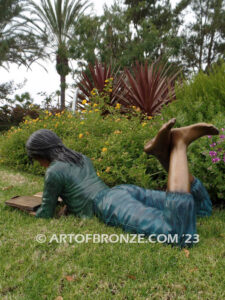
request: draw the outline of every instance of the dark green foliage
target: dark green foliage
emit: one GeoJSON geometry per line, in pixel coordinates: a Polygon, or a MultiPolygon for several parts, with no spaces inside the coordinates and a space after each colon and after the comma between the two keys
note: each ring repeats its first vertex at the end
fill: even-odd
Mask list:
{"type": "Polygon", "coordinates": [[[225,5],[223,0],[191,0],[191,8],[193,16],[193,21],[187,25],[182,34],[183,41],[182,50],[182,54],[186,67],[195,71],[205,70],[209,70],[214,62],[217,62],[219,58],[225,58],[225,44],[224,40],[225,32],[225,5]]]}
{"type": "Polygon", "coordinates": [[[11,99],[5,104],[0,107],[0,126],[2,130],[9,128],[13,125],[17,125],[24,120],[25,117],[28,116],[33,119],[37,118],[39,116],[40,108],[38,105],[33,105],[33,100],[30,95],[29,93],[24,93],[20,95],[16,95],[14,99],[11,99]]]}
{"type": "Polygon", "coordinates": [[[13,81],[8,81],[10,82],[2,83],[0,85],[0,102],[8,101],[9,100],[9,96],[13,94],[13,93],[16,89],[16,88],[13,81]]]}
{"type": "Polygon", "coordinates": [[[34,61],[39,58],[43,58],[43,47],[46,41],[46,39],[41,35],[37,35],[27,26],[25,19],[24,12],[27,8],[27,1],[25,0],[20,1],[16,0],[0,0],[0,67],[8,64],[9,63],[15,63],[19,65],[22,64],[28,66],[34,61]]]}
{"type": "Polygon", "coordinates": [[[174,13],[168,1],[159,5],[159,1],[153,5],[153,1],[138,1],[138,5],[135,0],[131,5],[125,1],[128,6],[122,5],[117,1],[111,6],[105,6],[103,15],[100,17],[85,17],[81,19],[81,22],[74,32],[74,36],[70,43],[71,57],[79,60],[79,66],[84,67],[89,63],[93,64],[96,59],[104,63],[110,64],[114,67],[118,68],[129,67],[134,64],[137,60],[142,63],[146,61],[151,62],[160,56],[166,59],[177,57],[179,54],[181,44],[181,40],[178,34],[179,26],[181,23],[180,15],[186,5],[181,6],[174,13]]]}
{"type": "MultiPolygon", "coordinates": [[[[80,68],[86,66],[86,63],[94,65],[96,58],[95,50],[98,49],[99,41],[99,36],[101,31],[100,29],[101,23],[100,18],[96,16],[91,16],[85,15],[80,17],[79,21],[76,25],[70,41],[69,42],[69,52],[70,57],[74,58],[80,68]]],[[[77,69],[73,72],[78,73],[77,69]]]]}
{"type": "Polygon", "coordinates": [[[177,99],[180,101],[175,101],[163,110],[162,109],[162,114],[171,117],[176,116],[179,126],[188,125],[195,122],[211,122],[211,120],[215,118],[215,116],[221,112],[224,113],[225,103],[225,95],[224,90],[225,82],[225,78],[224,74],[225,70],[225,62],[220,66],[214,66],[213,70],[208,75],[201,72],[197,75],[194,76],[192,80],[188,81],[181,86],[177,85],[176,92],[177,99]]]}

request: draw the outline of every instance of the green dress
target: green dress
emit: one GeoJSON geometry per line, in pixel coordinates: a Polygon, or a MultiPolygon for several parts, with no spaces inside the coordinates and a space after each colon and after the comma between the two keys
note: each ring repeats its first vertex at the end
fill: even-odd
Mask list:
{"type": "Polygon", "coordinates": [[[141,234],[148,236],[152,234],[159,235],[178,235],[179,244],[185,244],[186,235],[193,237],[196,233],[196,215],[205,216],[210,216],[212,209],[212,203],[206,190],[199,179],[195,178],[191,188],[191,193],[177,193],[151,190],[128,184],[124,184],[109,188],[97,175],[90,159],[83,155],[84,162],[82,167],[77,165],[59,161],[52,162],[46,172],[42,203],[36,214],[36,217],[48,218],[53,217],[59,195],[67,206],[68,212],[80,217],[91,217],[95,215],[105,223],[109,225],[122,227],[127,232],[141,234]]]}

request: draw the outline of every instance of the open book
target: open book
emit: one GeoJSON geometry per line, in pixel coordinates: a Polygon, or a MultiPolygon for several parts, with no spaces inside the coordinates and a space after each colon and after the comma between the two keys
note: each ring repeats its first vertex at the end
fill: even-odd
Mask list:
{"type": "MultiPolygon", "coordinates": [[[[41,192],[38,193],[32,196],[16,196],[5,202],[6,205],[17,208],[21,210],[30,211],[36,211],[40,206],[42,202],[42,197],[43,193],[41,192]]],[[[62,200],[59,196],[58,201],[59,203],[63,201],[62,200]]]]}

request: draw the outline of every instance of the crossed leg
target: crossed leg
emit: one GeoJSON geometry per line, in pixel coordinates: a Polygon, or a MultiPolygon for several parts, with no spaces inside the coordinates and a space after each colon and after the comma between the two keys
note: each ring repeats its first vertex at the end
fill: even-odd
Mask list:
{"type": "Polygon", "coordinates": [[[197,139],[203,136],[208,135],[215,135],[219,133],[218,129],[211,124],[203,123],[199,123],[192,125],[180,128],[170,129],[174,126],[176,119],[174,118],[162,126],[162,127],[155,138],[147,143],[144,147],[144,151],[149,154],[156,156],[159,160],[168,173],[168,179],[167,190],[173,192],[190,192],[190,186],[194,179],[193,175],[190,174],[188,168],[187,153],[187,149],[190,144],[197,139]]]}

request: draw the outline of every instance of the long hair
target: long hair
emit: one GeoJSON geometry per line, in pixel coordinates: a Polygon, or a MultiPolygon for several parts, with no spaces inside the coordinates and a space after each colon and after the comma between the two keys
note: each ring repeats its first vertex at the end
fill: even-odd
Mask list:
{"type": "Polygon", "coordinates": [[[61,140],[55,133],[50,130],[45,129],[41,129],[34,132],[29,138],[26,143],[26,147],[28,155],[31,160],[40,158],[48,160],[50,163],[54,161],[59,161],[73,163],[82,166],[83,164],[83,158],[82,154],[74,151],[68,148],[63,144],[61,140]]]}

